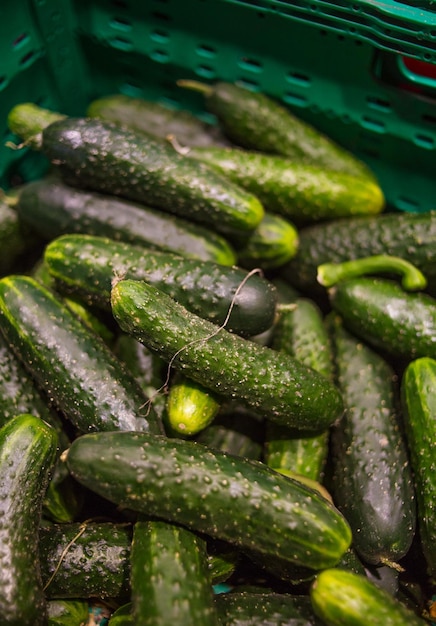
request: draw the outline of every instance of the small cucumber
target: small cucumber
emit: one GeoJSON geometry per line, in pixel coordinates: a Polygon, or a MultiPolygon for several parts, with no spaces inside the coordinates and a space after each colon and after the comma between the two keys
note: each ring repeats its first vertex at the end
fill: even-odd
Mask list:
{"type": "Polygon", "coordinates": [[[219,624],[213,597],[212,583],[208,563],[205,540],[189,530],[180,526],[159,520],[142,521],[138,520],[134,525],[130,559],[130,565],[132,615],[135,623],[145,626],[202,626],[215,626],[219,624]]]}
{"type": "Polygon", "coordinates": [[[143,98],[137,98],[121,94],[111,94],[92,101],[87,108],[86,115],[90,117],[95,117],[113,122],[164,139],[171,135],[175,136],[181,143],[196,146],[225,145],[229,143],[223,135],[218,126],[202,120],[186,109],[177,109],[169,106],[159,101],[154,101],[143,98]]]}
{"type": "Polygon", "coordinates": [[[232,265],[236,263],[236,253],[228,241],[216,232],[193,222],[147,206],[145,204],[69,186],[57,177],[52,176],[25,184],[19,191],[15,219],[19,219],[46,241],[67,233],[82,233],[103,236],[152,248],[167,250],[184,256],[211,261],[225,265],[232,265]]]}
{"type": "Polygon", "coordinates": [[[210,147],[211,148],[190,148],[185,152],[188,156],[215,168],[232,181],[258,197],[267,212],[279,214],[299,225],[357,215],[377,215],[384,210],[385,202],[382,189],[373,178],[353,175],[345,172],[328,170],[321,164],[310,164],[289,158],[235,148],[210,147]]]}
{"type": "Polygon", "coordinates": [[[161,424],[150,406],[148,411],[143,407],[148,399],[132,376],[128,373],[104,342],[81,322],[60,299],[34,279],[24,275],[10,275],[0,280],[0,329],[18,357],[56,407],[82,432],[107,429],[149,430],[158,433],[162,432],[161,424]]]}
{"type": "Polygon", "coordinates": [[[1,551],[0,562],[0,607],[1,623],[7,626],[42,626],[46,624],[47,612],[46,600],[43,590],[38,555],[38,532],[42,511],[42,504],[56,457],[58,440],[55,430],[39,418],[30,414],[21,414],[14,417],[0,429],[0,497],[2,504],[2,514],[0,518],[1,551]]]}
{"type": "MultiPolygon", "coordinates": [[[[259,224],[264,214],[263,207],[258,199],[204,164],[200,164],[177,153],[168,143],[96,118],[74,118],[66,117],[48,125],[42,132],[39,150],[56,168],[66,182],[78,187],[119,196],[135,201],[146,203],[165,211],[207,225],[220,232],[231,233],[249,232],[259,224]]],[[[33,125],[33,118],[29,115],[29,127],[33,125]]]]}
{"type": "Polygon", "coordinates": [[[435,417],[436,403],[436,360],[423,357],[410,362],[404,371],[401,383],[401,403],[403,408],[406,436],[409,447],[411,463],[416,487],[416,494],[420,540],[429,573],[434,578],[436,574],[436,481],[434,471],[436,431],[435,417]]]}
{"type": "Polygon", "coordinates": [[[248,89],[238,84],[221,81],[209,85],[190,80],[179,80],[177,85],[199,91],[203,94],[207,110],[215,115],[225,135],[233,142],[247,149],[286,156],[298,162],[315,163],[328,170],[344,171],[357,176],[372,176],[367,166],[348,151],[338,145],[318,130],[293,114],[290,110],[275,99],[264,93],[248,89]]]}
{"type": "Polygon", "coordinates": [[[213,391],[228,398],[237,399],[265,417],[300,429],[317,430],[326,428],[342,416],[343,406],[341,397],[335,386],[314,370],[303,365],[296,359],[233,334],[193,314],[166,294],[147,283],[133,280],[120,280],[112,289],[112,311],[122,330],[135,337],[179,370],[183,370],[186,375],[213,391]]]}
{"type": "Polygon", "coordinates": [[[157,287],[198,315],[218,325],[225,323],[228,330],[245,335],[255,335],[271,327],[276,315],[276,291],[272,284],[257,273],[250,273],[242,268],[222,266],[212,262],[201,262],[162,251],[152,250],[102,237],[87,235],[64,235],[49,243],[44,251],[44,261],[59,290],[82,297],[85,302],[109,310],[112,281],[121,277],[145,281],[157,287]]]}
{"type": "Polygon", "coordinates": [[[296,255],[281,270],[282,277],[297,288],[307,293],[324,293],[317,280],[318,267],[325,263],[337,263],[380,254],[400,257],[412,263],[426,275],[430,283],[436,274],[436,211],[424,213],[388,212],[375,216],[362,216],[338,219],[319,223],[299,229],[299,245],[296,255]]]}
{"type": "Polygon", "coordinates": [[[336,505],[348,520],[353,532],[353,546],[363,561],[370,564],[395,563],[407,554],[415,534],[416,509],[414,487],[399,409],[399,385],[393,368],[382,356],[347,332],[339,316],[329,315],[329,323],[335,355],[337,384],[344,400],[345,410],[344,416],[331,430],[331,491],[336,505]]]}
{"type": "Polygon", "coordinates": [[[408,608],[386,591],[380,588],[364,576],[338,568],[331,568],[319,573],[311,588],[310,596],[315,612],[327,626],[342,626],[346,625],[359,626],[420,626],[425,626],[427,622],[408,608]]]}
{"type": "Polygon", "coordinates": [[[170,384],[167,397],[166,418],[164,422],[165,427],[171,436],[187,437],[196,435],[213,422],[214,419],[221,407],[222,403],[221,398],[216,394],[207,389],[202,385],[184,376],[181,372],[177,372],[170,384]]]}
{"type": "Polygon", "coordinates": [[[196,442],[142,433],[119,431],[83,435],[75,439],[64,458],[73,477],[86,487],[119,506],[184,526],[192,531],[225,541],[240,548],[255,551],[267,562],[279,557],[290,563],[303,564],[316,570],[336,564],[350,545],[351,535],[348,525],[342,515],[325,499],[311,489],[270,469],[264,464],[210,449],[196,442]]]}
{"type": "Polygon", "coordinates": [[[361,277],[342,281],[328,290],[329,299],[332,307],[342,318],[347,329],[371,346],[392,356],[409,360],[423,356],[436,357],[436,299],[422,292],[406,292],[398,283],[388,279],[361,277]]]}

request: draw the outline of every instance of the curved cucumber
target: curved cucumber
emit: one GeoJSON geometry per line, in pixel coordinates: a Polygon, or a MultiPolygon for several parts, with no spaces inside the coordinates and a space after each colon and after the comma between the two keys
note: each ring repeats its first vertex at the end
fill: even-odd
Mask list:
{"type": "Polygon", "coordinates": [[[315,570],[337,563],[350,544],[352,534],[342,515],[326,500],[311,489],[270,469],[263,464],[213,450],[194,442],[148,434],[117,431],[83,435],[74,441],[64,457],[72,476],[82,484],[117,505],[168,521],[181,524],[193,531],[226,541],[243,549],[256,550],[266,562],[279,556],[288,562],[302,564],[315,570]]]}
{"type": "Polygon", "coordinates": [[[406,626],[425,626],[427,622],[397,600],[388,592],[379,587],[364,576],[348,571],[337,568],[327,569],[319,574],[312,586],[310,594],[315,613],[325,622],[326,626],[341,626],[345,624],[355,626],[406,626]]]}
{"type": "Polygon", "coordinates": [[[228,332],[193,314],[166,294],[147,283],[130,280],[120,280],[112,289],[112,311],[122,330],[130,334],[159,354],[173,366],[197,382],[225,397],[237,399],[265,417],[301,429],[324,429],[342,415],[343,408],[341,396],[335,387],[314,370],[301,364],[298,360],[228,332]]]}
{"type": "Polygon", "coordinates": [[[242,335],[255,335],[271,327],[275,319],[277,299],[275,287],[265,278],[237,267],[230,267],[184,258],[168,252],[147,250],[139,246],[88,235],[65,235],[47,244],[44,254],[44,262],[60,290],[78,295],[91,304],[109,309],[112,281],[120,277],[145,281],[157,287],[185,306],[192,312],[218,325],[225,323],[227,329],[242,335]]]}
{"type": "Polygon", "coordinates": [[[37,555],[38,543],[38,530],[41,517],[43,500],[56,457],[58,439],[55,431],[39,418],[29,414],[19,414],[0,429],[0,496],[2,504],[2,514],[0,518],[1,551],[0,564],[0,604],[1,622],[6,626],[37,626],[46,624],[47,610],[37,555]]]}
{"type": "Polygon", "coordinates": [[[344,329],[342,322],[337,316],[329,316],[329,324],[334,348],[338,387],[344,400],[345,412],[341,421],[331,429],[331,491],[335,503],[347,519],[353,531],[353,546],[363,561],[372,564],[378,564],[398,561],[408,552],[415,534],[416,507],[413,480],[399,414],[399,391],[394,370],[384,358],[344,329]]]}
{"type": "Polygon", "coordinates": [[[123,429],[162,432],[160,423],[152,409],[147,414],[144,408],[147,398],[135,380],[127,372],[103,341],[89,329],[51,292],[32,278],[24,275],[10,275],[0,280],[0,329],[18,357],[25,365],[37,383],[58,409],[82,431],[123,429]]]}
{"type": "Polygon", "coordinates": [[[105,194],[72,187],[55,176],[28,183],[20,189],[16,211],[21,221],[47,241],[66,233],[84,233],[106,237],[152,248],[167,250],[184,256],[211,261],[225,265],[232,265],[236,263],[236,253],[228,241],[216,232],[190,221],[147,206],[144,204],[105,194]]]}
{"type": "Polygon", "coordinates": [[[410,452],[410,456],[416,488],[416,495],[418,515],[418,524],[420,531],[420,540],[430,575],[434,577],[436,572],[436,517],[435,513],[436,491],[436,481],[434,471],[434,443],[436,439],[435,411],[436,403],[436,360],[423,357],[409,363],[404,372],[401,383],[401,402],[403,410],[406,436],[410,452]]]}

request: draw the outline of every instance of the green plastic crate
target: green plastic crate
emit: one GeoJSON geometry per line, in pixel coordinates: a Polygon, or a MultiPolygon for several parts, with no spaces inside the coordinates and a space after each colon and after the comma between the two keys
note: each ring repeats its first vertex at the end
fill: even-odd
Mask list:
{"type": "Polygon", "coordinates": [[[9,0],[0,7],[0,115],[3,125],[3,141],[0,146],[0,186],[4,188],[41,176],[46,165],[43,159],[27,150],[13,150],[5,144],[16,140],[7,130],[6,115],[14,104],[27,100],[73,115],[83,114],[88,103],[96,97],[115,92],[147,97],[203,113],[202,96],[176,87],[177,78],[236,81],[255,90],[261,90],[283,102],[298,115],[355,153],[372,167],[379,179],[391,208],[409,211],[425,211],[436,208],[436,1],[412,0],[408,2],[365,0],[295,0],[79,0],[9,0]]]}

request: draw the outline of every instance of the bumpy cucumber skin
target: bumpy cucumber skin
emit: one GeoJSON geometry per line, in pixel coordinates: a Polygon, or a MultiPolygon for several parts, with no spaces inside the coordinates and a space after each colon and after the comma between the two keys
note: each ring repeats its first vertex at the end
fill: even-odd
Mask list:
{"type": "Polygon", "coordinates": [[[237,399],[266,418],[301,429],[315,430],[325,428],[341,417],[343,409],[342,399],[337,389],[322,376],[312,369],[304,366],[298,360],[240,337],[196,316],[162,292],[146,282],[123,280],[116,284],[112,290],[112,311],[122,330],[132,335],[195,381],[225,397],[237,399]]]}
{"type": "Polygon", "coordinates": [[[44,251],[44,261],[51,275],[55,278],[58,288],[70,293],[75,293],[91,304],[109,309],[112,281],[120,277],[146,281],[154,285],[188,308],[192,312],[218,325],[225,321],[232,306],[226,325],[228,330],[244,335],[255,335],[271,327],[275,319],[277,299],[275,287],[258,273],[248,277],[248,271],[237,267],[229,267],[210,262],[203,262],[178,256],[168,252],[147,250],[141,247],[122,242],[116,242],[107,238],[85,235],[64,235],[49,243],[44,251]]]}
{"type": "Polygon", "coordinates": [[[343,219],[336,219],[299,229],[299,245],[297,253],[289,263],[281,269],[282,276],[293,285],[307,293],[323,293],[323,289],[317,281],[317,269],[319,265],[329,262],[334,263],[381,254],[397,256],[409,261],[423,271],[430,283],[436,274],[436,211],[424,213],[386,213],[376,216],[362,216],[343,219]]]}
{"type": "Polygon", "coordinates": [[[340,422],[331,429],[331,491],[335,503],[345,516],[353,531],[353,546],[364,562],[372,564],[398,561],[408,552],[415,534],[416,510],[413,480],[400,419],[399,406],[399,388],[394,371],[389,363],[376,352],[344,329],[342,322],[337,316],[329,316],[329,323],[334,347],[338,386],[344,400],[345,412],[340,422]]]}
{"type": "Polygon", "coordinates": [[[1,622],[6,626],[43,626],[46,622],[46,604],[37,557],[38,531],[42,510],[43,499],[56,458],[58,439],[54,429],[37,417],[29,414],[19,414],[0,429],[0,496],[2,504],[2,514],[0,518],[1,551],[0,566],[1,577],[0,592],[0,604],[1,622]]]}
{"type": "Polygon", "coordinates": [[[298,162],[278,156],[234,148],[198,148],[189,150],[188,156],[213,167],[234,182],[257,196],[262,203],[266,211],[279,214],[299,224],[306,224],[323,220],[360,215],[372,215],[381,213],[385,204],[383,192],[375,180],[342,172],[328,171],[321,165],[298,162]]]}
{"type": "Polygon", "coordinates": [[[182,626],[218,626],[218,620],[213,598],[212,584],[208,563],[205,541],[189,530],[177,525],[158,520],[148,521],[139,520],[135,523],[130,557],[132,594],[131,598],[134,623],[149,626],[176,624],[182,626]]]}
{"type": "Polygon", "coordinates": [[[225,265],[232,265],[236,263],[236,254],[229,242],[217,233],[198,224],[147,206],[141,203],[130,201],[117,197],[75,188],[66,184],[55,176],[27,183],[20,191],[17,210],[20,220],[45,240],[50,240],[66,233],[82,233],[103,236],[148,247],[166,250],[189,257],[216,262],[225,265]]]}
{"type": "Polygon", "coordinates": [[[420,539],[430,575],[434,577],[436,573],[436,481],[434,472],[436,431],[435,419],[436,411],[436,360],[424,357],[410,362],[404,371],[401,383],[401,395],[407,441],[409,445],[411,462],[416,488],[416,495],[418,515],[418,524],[420,531],[420,539]]]}
{"type": "Polygon", "coordinates": [[[341,316],[347,329],[374,347],[392,356],[409,360],[423,356],[436,357],[436,299],[422,292],[405,292],[398,283],[387,279],[365,278],[356,278],[342,281],[328,291],[332,308],[341,316]]]}
{"type": "Polygon", "coordinates": [[[310,596],[315,613],[322,619],[327,626],[369,626],[424,626],[428,623],[419,617],[390,594],[380,588],[364,576],[338,568],[331,568],[319,573],[311,589],[310,596]]]}
{"type": "Polygon", "coordinates": [[[235,84],[221,81],[214,84],[204,98],[207,109],[216,116],[223,131],[233,142],[245,148],[286,156],[301,162],[314,162],[327,169],[345,171],[358,176],[370,176],[368,168],[350,153],[339,146],[310,125],[295,117],[291,111],[267,95],[259,92],[254,92],[235,84]]]}
{"type": "Polygon", "coordinates": [[[249,232],[258,225],[264,214],[263,207],[256,197],[235,185],[206,165],[197,163],[179,154],[168,144],[149,138],[144,135],[97,119],[87,118],[68,118],[49,125],[42,133],[42,151],[51,162],[55,164],[66,182],[81,187],[125,197],[131,200],[143,202],[175,214],[212,227],[221,232],[249,232]]]}
{"type": "MultiPolygon", "coordinates": [[[[302,297],[296,297],[293,303],[295,308],[281,311],[280,316],[274,328],[271,346],[274,349],[290,355],[300,360],[305,365],[313,368],[332,383],[334,377],[333,358],[330,339],[326,328],[321,310],[313,301],[302,297]]],[[[269,422],[266,427],[266,443],[265,447],[266,461],[268,465],[278,470],[287,469],[294,471],[313,480],[319,481],[322,475],[328,449],[328,430],[315,434],[302,434],[269,422]]]]}
{"type": "Polygon", "coordinates": [[[207,146],[212,145],[228,145],[229,143],[222,134],[219,127],[203,121],[187,110],[171,108],[160,102],[131,97],[123,94],[113,94],[98,99],[91,102],[86,112],[88,117],[96,117],[126,126],[130,128],[150,134],[161,139],[165,139],[169,136],[175,136],[181,145],[207,146]]]}
{"type": "Polygon", "coordinates": [[[349,527],[341,514],[326,500],[312,490],[273,471],[263,464],[213,450],[195,442],[141,433],[119,432],[85,434],[73,442],[66,456],[66,462],[70,472],[78,481],[108,500],[141,513],[183,525],[192,530],[256,552],[266,560],[280,557],[290,563],[301,563],[316,570],[337,563],[350,544],[351,538],[349,527]]]}
{"type": "Polygon", "coordinates": [[[32,278],[24,275],[10,275],[0,280],[0,329],[16,353],[39,385],[57,408],[83,432],[106,429],[149,430],[156,433],[162,433],[162,427],[151,406],[149,412],[144,408],[147,398],[137,383],[127,372],[102,339],[93,333],[52,293],[32,278]]]}

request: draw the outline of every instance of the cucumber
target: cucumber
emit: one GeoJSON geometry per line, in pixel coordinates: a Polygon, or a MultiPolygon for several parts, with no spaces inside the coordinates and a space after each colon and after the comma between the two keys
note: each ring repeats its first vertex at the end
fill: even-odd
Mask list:
{"type": "Polygon", "coordinates": [[[164,424],[168,434],[180,437],[187,437],[196,435],[213,422],[221,407],[221,398],[216,394],[207,389],[202,385],[186,377],[179,371],[170,384],[167,397],[166,417],[164,424]]]}
{"type": "MultiPolygon", "coordinates": [[[[332,383],[334,378],[333,357],[330,339],[324,323],[323,315],[317,304],[310,299],[297,296],[288,308],[282,308],[279,318],[273,330],[271,348],[297,358],[304,364],[316,370],[332,383]]],[[[266,426],[265,451],[265,462],[278,471],[292,471],[315,481],[320,482],[328,452],[328,429],[318,433],[302,433],[279,425],[269,421],[266,426]]]]}
{"type": "Polygon", "coordinates": [[[310,595],[315,613],[325,622],[326,626],[342,626],[346,624],[352,626],[403,626],[425,626],[427,622],[393,597],[390,593],[380,588],[364,576],[338,568],[331,568],[319,573],[311,589],[310,595]]]}
{"type": "Polygon", "coordinates": [[[102,236],[143,246],[171,251],[183,256],[212,261],[225,265],[232,265],[236,263],[236,253],[228,241],[218,233],[193,222],[147,206],[143,203],[135,202],[109,195],[75,188],[66,184],[59,177],[52,176],[25,184],[19,191],[15,217],[46,241],[67,233],[83,233],[102,236]]]}
{"type": "Polygon", "coordinates": [[[255,335],[271,327],[275,319],[277,302],[275,288],[270,282],[257,273],[250,274],[242,268],[222,266],[214,263],[181,257],[168,252],[147,250],[139,246],[90,235],[64,235],[48,243],[44,253],[44,261],[59,290],[82,297],[88,303],[109,310],[112,280],[121,277],[147,281],[164,291],[195,313],[218,325],[225,323],[228,330],[245,335],[255,335]]]}
{"type": "Polygon", "coordinates": [[[336,263],[381,254],[398,256],[410,262],[417,267],[427,276],[429,283],[433,281],[436,274],[436,210],[425,213],[413,213],[399,212],[383,213],[377,216],[363,216],[337,219],[308,226],[299,230],[299,245],[296,255],[281,270],[281,276],[298,289],[311,294],[323,294],[323,289],[317,281],[317,271],[319,266],[325,263],[336,263]]]}
{"type": "Polygon", "coordinates": [[[218,626],[218,620],[213,598],[212,583],[208,564],[205,540],[189,530],[177,525],[158,520],[143,521],[139,520],[134,525],[133,536],[130,559],[131,569],[131,583],[132,591],[131,598],[134,623],[149,626],[179,625],[218,626]]]}
{"type": "Polygon", "coordinates": [[[377,215],[384,210],[385,202],[382,189],[373,178],[351,174],[346,172],[328,170],[321,164],[307,163],[289,158],[235,148],[209,147],[211,148],[190,148],[185,152],[188,156],[215,168],[232,181],[258,197],[267,212],[279,214],[301,226],[320,221],[357,215],[377,215]]]}
{"type": "Polygon", "coordinates": [[[335,354],[337,384],[344,400],[345,412],[340,422],[331,429],[331,492],[336,505],[347,519],[353,532],[353,545],[363,562],[371,564],[388,564],[397,562],[407,554],[414,538],[416,513],[414,488],[399,408],[399,386],[395,372],[386,359],[344,329],[342,321],[337,315],[329,315],[329,322],[335,354]]]}
{"type": "Polygon", "coordinates": [[[0,275],[5,275],[10,272],[16,263],[21,260],[26,250],[35,248],[35,243],[34,239],[27,230],[16,211],[8,206],[3,200],[0,200],[0,275]]]}
{"type": "Polygon", "coordinates": [[[2,504],[2,514],[0,518],[1,547],[0,568],[0,606],[1,622],[6,626],[34,626],[46,624],[47,612],[46,600],[44,595],[37,553],[38,545],[38,532],[42,511],[42,504],[56,457],[58,439],[55,430],[39,418],[30,414],[18,414],[0,429],[0,496],[2,504]]]}
{"type": "MultiPolygon", "coordinates": [[[[143,134],[94,118],[72,118],[68,117],[49,124],[42,132],[39,149],[66,182],[78,187],[115,195],[131,200],[146,203],[165,211],[212,227],[219,232],[232,233],[250,232],[259,224],[265,211],[258,199],[205,165],[195,162],[179,154],[166,142],[147,137],[143,134]]],[[[29,115],[29,126],[32,127],[33,118],[29,115]]]]}
{"type": "Polygon", "coordinates": [[[51,292],[31,277],[22,275],[10,275],[0,280],[0,330],[15,352],[40,387],[62,413],[82,432],[107,429],[149,430],[156,433],[162,433],[161,425],[151,406],[146,409],[147,398],[137,383],[102,340],[90,330],[51,292]]]}
{"type": "Polygon", "coordinates": [[[436,433],[435,421],[436,391],[436,360],[423,357],[410,362],[404,371],[401,382],[401,403],[403,408],[406,436],[409,447],[411,462],[416,489],[416,494],[420,543],[426,562],[429,574],[434,578],[436,574],[436,521],[435,508],[436,482],[434,474],[434,445],[436,433]]]}
{"type": "Polygon", "coordinates": [[[68,468],[74,478],[84,486],[117,505],[184,526],[192,531],[225,541],[242,549],[255,550],[267,562],[279,557],[290,563],[303,564],[316,570],[336,564],[350,545],[351,535],[348,525],[342,515],[326,500],[311,489],[268,468],[264,464],[210,449],[196,442],[148,434],[118,431],[87,434],[76,438],[64,456],[68,468]]]}
{"type": "Polygon", "coordinates": [[[275,99],[264,93],[254,91],[235,83],[219,81],[211,85],[189,80],[179,80],[177,85],[199,91],[203,94],[207,110],[215,116],[225,135],[234,143],[244,148],[288,157],[299,162],[314,163],[328,170],[344,171],[357,176],[373,176],[368,167],[348,151],[338,145],[315,128],[293,114],[290,110],[275,99]]]}
{"type": "Polygon", "coordinates": [[[423,356],[436,357],[436,299],[422,292],[406,292],[398,283],[388,279],[361,277],[342,281],[328,290],[329,299],[332,307],[342,318],[347,329],[361,339],[376,349],[393,357],[399,357],[407,361],[423,356]]]}
{"type": "Polygon", "coordinates": [[[135,337],[170,363],[175,368],[212,391],[229,398],[237,399],[266,418],[301,429],[318,430],[325,428],[341,417],[343,409],[342,399],[337,389],[316,371],[301,364],[298,360],[233,334],[193,314],[166,294],[147,283],[133,280],[120,280],[112,289],[112,311],[122,330],[135,337]]]}
{"type": "Polygon", "coordinates": [[[162,102],[128,96],[124,94],[111,94],[91,101],[85,114],[89,117],[95,117],[117,123],[165,140],[170,135],[174,135],[181,143],[196,146],[225,145],[229,143],[223,135],[218,126],[202,120],[186,109],[175,109],[162,102]]]}

